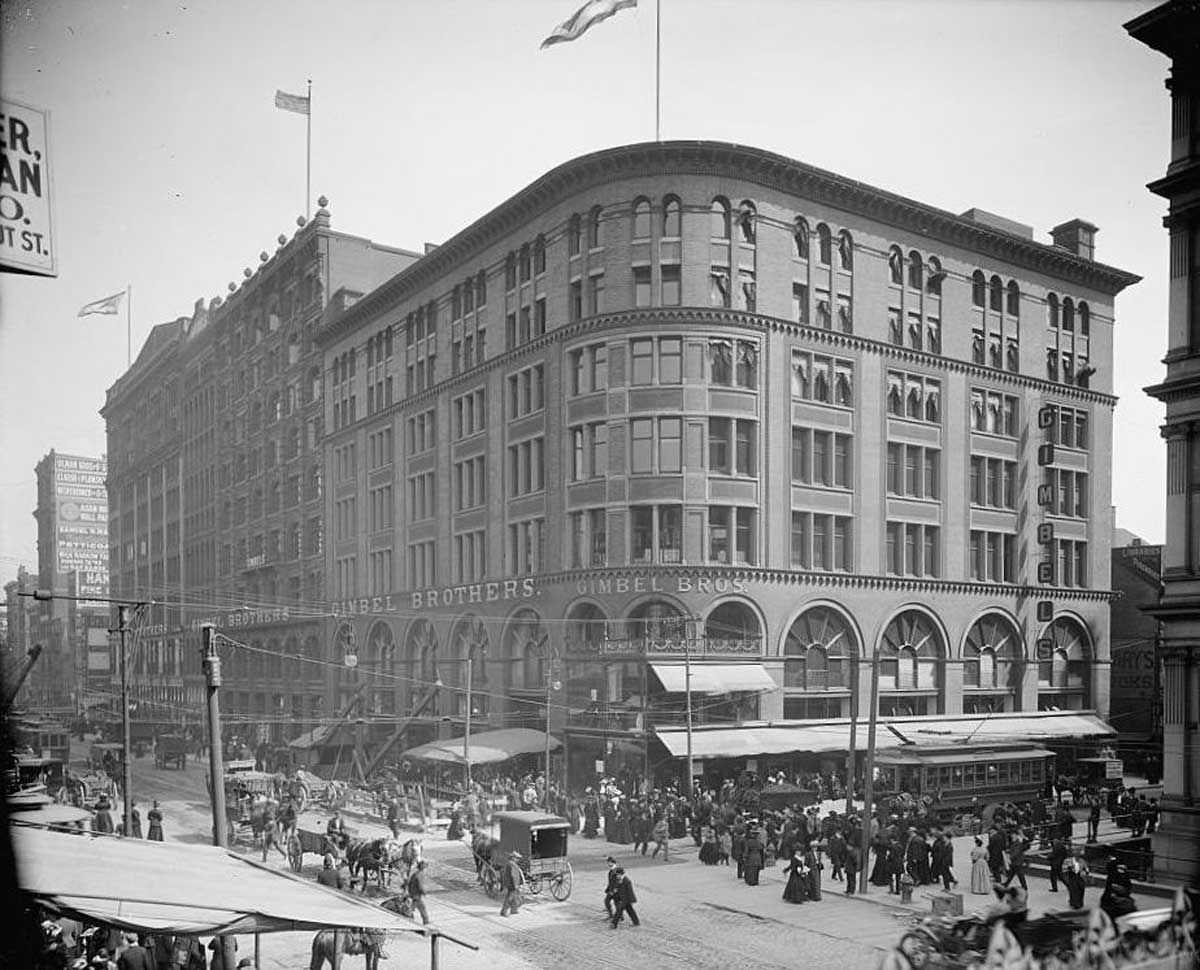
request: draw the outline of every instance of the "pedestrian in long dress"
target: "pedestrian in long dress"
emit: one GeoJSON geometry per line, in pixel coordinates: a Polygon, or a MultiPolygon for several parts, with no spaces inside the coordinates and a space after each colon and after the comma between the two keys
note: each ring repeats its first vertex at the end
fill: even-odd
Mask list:
{"type": "Polygon", "coordinates": [[[808,897],[808,884],[801,850],[798,845],[793,851],[793,855],[785,869],[787,880],[782,898],[786,901],[796,904],[804,903],[808,897]]]}
{"type": "Polygon", "coordinates": [[[112,834],[114,831],[114,825],[110,811],[111,807],[107,796],[101,796],[97,803],[93,821],[93,831],[102,834],[112,834]]]}
{"type": "Polygon", "coordinates": [[[981,838],[976,835],[970,855],[971,866],[970,875],[970,893],[981,895],[989,895],[991,891],[992,880],[988,862],[988,850],[984,846],[981,838]]]}
{"type": "Polygon", "coordinates": [[[809,900],[816,901],[821,901],[821,872],[823,868],[818,852],[814,849],[815,843],[810,843],[804,854],[804,863],[807,870],[806,876],[809,900]]]}
{"type": "Polygon", "coordinates": [[[861,849],[858,841],[848,841],[845,858],[845,866],[846,894],[851,895],[855,894],[857,890],[857,881],[861,856],[861,849]]]}
{"type": "Polygon", "coordinates": [[[759,875],[763,867],[765,847],[756,829],[752,829],[747,836],[744,849],[744,859],[743,864],[744,878],[747,885],[754,886],[759,885],[759,875]]]}
{"type": "Polygon", "coordinates": [[[163,817],[158,805],[158,801],[154,801],[153,806],[148,815],[149,826],[147,836],[147,840],[164,842],[162,823],[163,817]]]}
{"type": "Polygon", "coordinates": [[[140,813],[136,807],[136,803],[132,803],[130,812],[131,820],[131,835],[133,838],[142,839],[143,835],[140,813]]]}

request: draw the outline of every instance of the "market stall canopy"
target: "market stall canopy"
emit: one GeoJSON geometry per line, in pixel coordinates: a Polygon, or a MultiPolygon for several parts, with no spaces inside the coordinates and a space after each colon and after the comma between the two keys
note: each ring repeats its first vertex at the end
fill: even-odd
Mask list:
{"type": "Polygon", "coordinates": [[[143,932],[187,933],[196,935],[315,930],[328,927],[353,927],[395,932],[423,932],[422,928],[373,904],[277,870],[269,869],[221,848],[62,833],[22,826],[10,827],[21,890],[48,907],[89,920],[143,932]]]}
{"type": "MultiPolygon", "coordinates": [[[[735,692],[775,691],[779,686],[760,663],[718,664],[692,663],[690,667],[690,691],[697,693],[720,694],[735,692]]],[[[688,690],[688,665],[683,663],[653,663],[650,667],[668,693],[682,693],[688,690]]]]}
{"type": "Polygon", "coordinates": [[[54,803],[47,795],[36,803],[27,802],[23,804],[19,798],[10,795],[8,802],[10,824],[36,826],[76,825],[82,823],[90,823],[93,817],[90,811],[70,805],[54,803]]]}
{"type": "MultiPolygon", "coordinates": [[[[466,752],[463,737],[435,741],[417,746],[404,752],[402,758],[466,764],[468,752],[470,764],[485,764],[503,762],[521,754],[543,753],[546,749],[547,735],[541,731],[524,728],[510,728],[471,734],[466,752]]],[[[551,736],[549,740],[551,750],[556,750],[561,746],[559,740],[551,736]]]]}
{"type": "MultiPolygon", "coordinates": [[[[1116,732],[1092,711],[1045,712],[982,716],[974,715],[880,719],[879,747],[896,748],[907,742],[919,745],[944,745],[969,742],[1030,741],[1052,741],[1058,739],[1112,739],[1116,732]]],[[[701,758],[744,757],[773,754],[842,752],[848,750],[850,742],[850,724],[848,719],[821,723],[766,724],[694,728],[692,735],[692,756],[701,758]]],[[[687,752],[687,736],[685,728],[657,728],[655,733],[673,756],[684,756],[687,752]]],[[[857,747],[865,748],[866,724],[860,719],[857,747]]]]}

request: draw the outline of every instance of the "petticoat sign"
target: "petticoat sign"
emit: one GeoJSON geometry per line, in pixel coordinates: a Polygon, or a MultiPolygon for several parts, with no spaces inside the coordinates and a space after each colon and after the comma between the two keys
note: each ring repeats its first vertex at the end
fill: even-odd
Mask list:
{"type": "Polygon", "coordinates": [[[56,251],[53,243],[48,134],[48,113],[11,100],[0,99],[0,270],[46,276],[57,276],[56,251]]]}

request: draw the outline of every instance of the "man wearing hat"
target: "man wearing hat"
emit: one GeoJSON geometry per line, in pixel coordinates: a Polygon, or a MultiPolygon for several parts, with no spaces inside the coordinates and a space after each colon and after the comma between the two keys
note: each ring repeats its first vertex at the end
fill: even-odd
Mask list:
{"type": "Polygon", "coordinates": [[[616,905],[615,912],[610,924],[613,929],[617,928],[625,913],[629,915],[631,923],[635,927],[640,925],[640,921],[632,904],[638,901],[631,881],[623,867],[617,866],[614,871],[617,877],[617,886],[615,896],[616,905]]]}
{"type": "Polygon", "coordinates": [[[608,918],[612,919],[614,915],[614,903],[619,882],[619,877],[617,873],[617,863],[614,857],[610,856],[606,859],[608,870],[604,902],[608,918]]]}
{"type": "Polygon", "coordinates": [[[130,944],[121,955],[117,964],[118,970],[156,970],[154,961],[151,952],[142,946],[137,935],[132,933],[127,935],[130,944]]]}
{"type": "Polygon", "coordinates": [[[524,880],[524,874],[520,866],[521,853],[513,851],[509,855],[501,874],[501,887],[505,892],[500,915],[506,917],[510,914],[510,909],[513,914],[518,913],[522,900],[520,888],[524,880]]]}
{"type": "Polygon", "coordinates": [[[347,874],[335,865],[335,860],[332,854],[327,853],[323,859],[323,867],[317,878],[318,884],[324,886],[341,890],[349,889],[349,880],[347,874]]]}

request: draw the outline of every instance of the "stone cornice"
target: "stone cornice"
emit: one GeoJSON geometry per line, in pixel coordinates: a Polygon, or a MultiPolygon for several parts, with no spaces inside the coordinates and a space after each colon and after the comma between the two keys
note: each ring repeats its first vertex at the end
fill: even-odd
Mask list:
{"type": "Polygon", "coordinates": [[[738,178],[885,224],[943,244],[965,248],[976,253],[1114,295],[1141,278],[1134,274],[1076,256],[1069,251],[1012,234],[771,152],[728,143],[705,141],[673,141],[616,147],[573,159],[551,170],[369,294],[316,335],[325,345],[352,331],[364,321],[382,313],[434,281],[461,275],[464,266],[488,247],[520,230],[567,197],[622,179],[666,175],[693,175],[738,178]]]}

